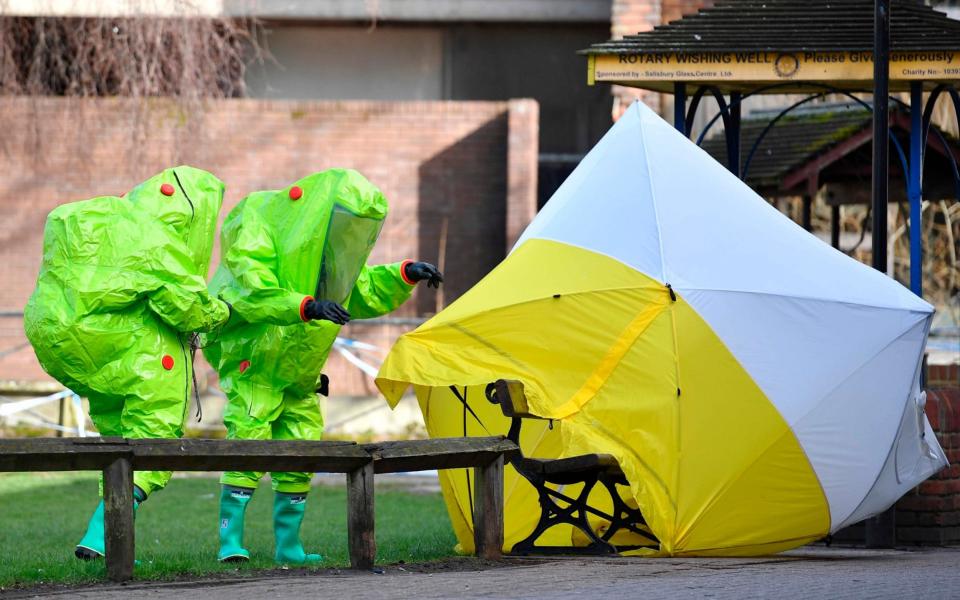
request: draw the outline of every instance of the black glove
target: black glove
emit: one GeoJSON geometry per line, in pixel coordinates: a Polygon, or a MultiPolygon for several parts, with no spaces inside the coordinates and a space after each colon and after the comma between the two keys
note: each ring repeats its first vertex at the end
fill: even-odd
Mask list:
{"type": "Polygon", "coordinates": [[[408,280],[416,282],[428,280],[428,287],[439,288],[443,281],[443,277],[439,270],[434,265],[424,262],[411,262],[404,265],[404,274],[408,280]]]}
{"type": "Polygon", "coordinates": [[[304,315],[311,320],[326,320],[339,325],[343,325],[350,321],[350,315],[344,308],[335,302],[323,300],[311,300],[306,305],[304,309],[304,315]]]}

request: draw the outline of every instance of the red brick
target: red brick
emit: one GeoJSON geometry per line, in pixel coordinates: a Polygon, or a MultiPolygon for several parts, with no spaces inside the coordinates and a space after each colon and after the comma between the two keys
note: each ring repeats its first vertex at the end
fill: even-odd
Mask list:
{"type": "Polygon", "coordinates": [[[699,9],[709,7],[713,5],[713,0],[662,0],[661,5],[662,22],[665,23],[676,20],[684,16],[696,13],[699,9]]]}
{"type": "Polygon", "coordinates": [[[922,512],[939,511],[952,508],[952,498],[948,496],[920,495],[915,495],[902,498],[897,503],[898,510],[917,512],[922,512]]]}
{"type": "Polygon", "coordinates": [[[940,407],[939,398],[936,393],[931,390],[927,390],[927,399],[925,407],[925,413],[934,431],[938,433],[941,424],[940,413],[940,407]]]}
{"type": "Polygon", "coordinates": [[[928,367],[928,374],[927,381],[929,387],[934,388],[951,387],[956,388],[960,387],[960,365],[932,365],[928,367]]]}
{"type": "Polygon", "coordinates": [[[934,430],[940,433],[955,433],[960,432],[960,389],[952,388],[940,388],[938,389],[927,389],[928,414],[935,412],[938,423],[934,430]]]}
{"type": "Polygon", "coordinates": [[[953,479],[947,480],[942,480],[934,479],[922,483],[920,487],[920,493],[925,495],[942,496],[944,495],[960,493],[960,480],[953,479]]]}

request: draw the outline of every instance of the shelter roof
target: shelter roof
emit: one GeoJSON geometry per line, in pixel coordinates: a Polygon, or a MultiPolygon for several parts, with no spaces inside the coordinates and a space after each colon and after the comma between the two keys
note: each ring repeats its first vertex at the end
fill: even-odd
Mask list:
{"type": "MultiPolygon", "coordinates": [[[[719,0],[714,6],[645,32],[610,41],[594,44],[581,52],[587,54],[610,54],[664,52],[727,52],[750,51],[799,52],[871,52],[873,47],[874,0],[719,0]]],[[[891,51],[960,50],[960,22],[915,0],[892,0],[890,13],[891,29],[891,51]]]]}
{"type": "MultiPolygon", "coordinates": [[[[819,176],[820,180],[862,176],[857,167],[869,168],[872,133],[872,114],[860,105],[850,102],[798,108],[778,121],[761,141],[748,166],[746,181],[753,188],[767,195],[805,193],[810,176],[819,176]]],[[[931,192],[944,186],[952,190],[952,181],[947,181],[951,170],[938,137],[931,131],[925,185],[931,192]]],[[[741,168],[745,167],[748,156],[755,142],[780,109],[754,111],[743,119],[741,127],[741,168]]],[[[890,109],[892,132],[906,145],[909,128],[909,113],[893,104],[890,109]]],[[[726,145],[721,126],[717,133],[703,142],[702,148],[720,162],[726,163],[726,145]]],[[[897,167],[895,151],[891,150],[891,175],[898,178],[901,174],[897,167]]],[[[955,156],[960,157],[960,145],[944,133],[955,156]]]]}
{"type": "MultiPolygon", "coordinates": [[[[874,0],[720,0],[712,7],[648,31],[592,45],[580,52],[588,58],[588,83],[605,82],[671,93],[677,83],[714,86],[723,92],[780,93],[835,87],[853,92],[872,89],[874,0]]],[[[960,81],[960,22],[915,0],[891,0],[890,91],[908,91],[911,81],[921,81],[928,90],[939,83],[960,81]]]]}

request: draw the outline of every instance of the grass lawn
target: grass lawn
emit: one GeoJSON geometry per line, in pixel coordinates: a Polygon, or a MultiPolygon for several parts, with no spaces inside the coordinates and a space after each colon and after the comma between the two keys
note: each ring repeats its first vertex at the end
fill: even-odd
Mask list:
{"type": "MultiPolygon", "coordinates": [[[[41,583],[81,583],[105,580],[105,567],[102,560],[86,563],[73,557],[73,549],[98,501],[96,473],[0,474],[0,588],[41,583]]],[[[239,570],[245,572],[273,568],[272,493],[268,481],[257,491],[247,510],[245,542],[252,559],[241,566],[217,563],[219,483],[212,477],[175,478],[166,489],[153,495],[139,509],[136,522],[136,579],[168,579],[180,576],[239,570]]],[[[375,500],[379,563],[431,561],[452,556],[456,541],[442,499],[439,493],[415,494],[380,485],[375,500]]],[[[345,487],[324,485],[313,487],[301,533],[306,551],[321,553],[325,559],[320,568],[348,566],[345,487]]]]}

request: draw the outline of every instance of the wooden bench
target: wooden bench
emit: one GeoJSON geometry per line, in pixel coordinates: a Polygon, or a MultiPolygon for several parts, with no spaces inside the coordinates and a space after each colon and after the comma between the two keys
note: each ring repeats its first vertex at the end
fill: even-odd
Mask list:
{"type": "Polygon", "coordinates": [[[348,543],[352,567],[359,569],[372,568],[376,554],[374,519],[374,474],[454,468],[474,468],[476,504],[474,522],[476,555],[489,559],[499,559],[503,542],[503,464],[520,451],[516,444],[502,437],[483,437],[401,441],[361,445],[351,442],[331,442],[176,439],[68,438],[0,439],[0,471],[50,471],[101,470],[104,478],[106,574],[113,581],[132,580],[134,561],[133,470],[212,471],[237,470],[346,473],[348,494],[348,543]]]}
{"type": "MultiPolygon", "coordinates": [[[[629,484],[616,458],[607,454],[588,454],[558,459],[541,459],[526,457],[517,452],[509,461],[520,474],[536,488],[541,508],[540,518],[533,532],[526,538],[516,543],[510,551],[515,554],[609,554],[645,547],[659,547],[659,541],[647,527],[641,511],[626,504],[617,490],[617,486],[629,484]],[[540,546],[535,543],[548,529],[561,524],[571,525],[581,531],[591,542],[586,546],[540,546]],[[612,515],[587,504],[588,497],[598,482],[606,488],[612,500],[612,515]],[[616,533],[626,529],[644,538],[648,543],[616,547],[611,541],[616,533]],[[589,514],[598,517],[610,523],[602,535],[598,536],[588,521],[589,514]],[[575,499],[550,486],[564,486],[582,484],[582,489],[575,499]]],[[[504,415],[511,419],[511,426],[506,438],[519,445],[519,437],[523,419],[543,419],[530,413],[521,381],[499,380],[486,387],[486,399],[500,407],[504,415]]]]}

